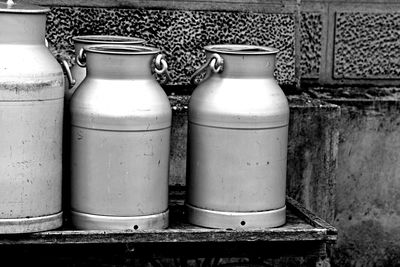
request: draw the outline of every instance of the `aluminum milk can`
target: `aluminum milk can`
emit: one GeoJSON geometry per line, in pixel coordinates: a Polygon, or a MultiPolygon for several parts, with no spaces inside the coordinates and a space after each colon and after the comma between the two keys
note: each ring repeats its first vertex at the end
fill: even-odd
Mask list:
{"type": "MultiPolygon", "coordinates": [[[[145,40],[140,38],[123,36],[96,35],[85,35],[81,36],[77,36],[72,38],[74,42],[75,54],[75,58],[78,56],[82,48],[87,45],[103,44],[124,45],[134,45],[141,44],[145,42],[145,40]]],[[[71,74],[68,75],[70,84],[70,87],[65,91],[65,95],[66,101],[69,101],[72,95],[76,89],[85,77],[86,75],[86,69],[76,64],[71,68],[71,74]]],[[[67,64],[66,69],[69,74],[69,69],[67,64]]]]}
{"type": "Polygon", "coordinates": [[[86,47],[76,61],[83,66],[87,65],[87,75],[72,97],[70,102],[71,116],[71,192],[72,224],[79,229],[159,229],[168,227],[168,177],[171,118],[172,114],[169,101],[163,90],[152,75],[152,68],[159,74],[167,71],[167,63],[158,49],[139,46],[94,45],[86,47]]]}
{"type": "Polygon", "coordinates": [[[18,233],[42,231],[57,228],[62,225],[61,193],[62,173],[61,155],[62,151],[62,133],[64,82],[63,72],[60,66],[45,45],[45,36],[46,14],[50,9],[36,6],[22,5],[9,2],[0,4],[0,233],[18,233]]]}
{"type": "Polygon", "coordinates": [[[202,71],[207,70],[206,80],[196,88],[191,97],[189,107],[187,198],[188,221],[197,225],[214,228],[245,228],[272,227],[284,224],[286,216],[285,201],[287,148],[289,109],[287,99],[273,76],[277,49],[259,46],[237,45],[213,45],[205,47],[208,62],[192,76],[192,82],[202,71]]]}
{"type": "MultiPolygon", "coordinates": [[[[86,68],[76,64],[70,69],[68,64],[65,60],[62,61],[69,83],[65,90],[64,125],[64,130],[63,134],[64,138],[63,162],[63,166],[70,166],[69,158],[70,160],[70,123],[69,102],[73,94],[86,75],[86,68]]],[[[146,42],[142,39],[133,37],[101,35],[83,35],[79,36],[73,37],[75,52],[75,58],[77,58],[83,47],[87,45],[103,44],[124,45],[129,45],[140,44],[146,42]]],[[[63,208],[67,216],[69,215],[70,205],[69,197],[70,195],[70,177],[69,168],[63,168],[64,175],[63,186],[63,208]]]]}

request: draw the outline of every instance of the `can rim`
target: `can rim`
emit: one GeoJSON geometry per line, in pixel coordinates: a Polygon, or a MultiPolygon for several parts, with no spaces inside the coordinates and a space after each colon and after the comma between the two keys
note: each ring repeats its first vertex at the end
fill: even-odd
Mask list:
{"type": "Polygon", "coordinates": [[[7,3],[3,2],[0,3],[0,13],[14,13],[19,14],[17,13],[24,14],[44,14],[49,12],[51,8],[39,6],[36,5],[26,4],[15,3],[11,1],[11,3],[7,3]]]}
{"type": "Polygon", "coordinates": [[[87,52],[97,53],[101,54],[120,55],[151,55],[155,54],[160,53],[160,50],[156,48],[152,47],[143,46],[135,45],[115,45],[101,44],[99,45],[92,45],[84,46],[84,50],[87,52]]]}
{"type": "Polygon", "coordinates": [[[110,35],[79,35],[81,36],[76,36],[72,37],[73,42],[78,42],[90,44],[140,44],[145,42],[145,40],[141,38],[135,37],[126,36],[110,35]]]}
{"type": "Polygon", "coordinates": [[[215,45],[210,45],[203,48],[208,52],[225,54],[234,55],[265,55],[276,54],[280,51],[277,49],[272,47],[262,46],[251,45],[233,44],[219,44],[215,45]]]}

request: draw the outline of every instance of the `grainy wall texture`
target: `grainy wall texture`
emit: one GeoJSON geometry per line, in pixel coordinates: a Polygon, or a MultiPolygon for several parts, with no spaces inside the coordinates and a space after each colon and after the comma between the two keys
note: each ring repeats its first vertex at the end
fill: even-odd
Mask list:
{"type": "Polygon", "coordinates": [[[301,36],[301,77],[304,84],[333,85],[400,85],[400,79],[400,40],[400,28],[399,24],[400,12],[400,2],[393,0],[352,0],[348,1],[338,0],[304,0],[300,6],[302,13],[301,36]]]}
{"type": "Polygon", "coordinates": [[[335,79],[400,79],[400,13],[389,12],[381,13],[345,12],[337,12],[335,17],[336,31],[335,29],[334,64],[334,71],[333,75],[335,79]]]}
{"type": "Polygon", "coordinates": [[[322,15],[317,12],[302,12],[301,15],[301,51],[301,59],[300,63],[301,69],[301,77],[304,78],[318,79],[320,72],[320,68],[322,57],[322,45],[321,41],[323,32],[322,31],[322,15]]]}
{"type": "Polygon", "coordinates": [[[205,11],[161,10],[135,9],[85,8],[66,7],[68,8],[52,8],[47,20],[47,38],[55,48],[55,54],[72,61],[74,52],[72,36],[96,34],[103,35],[123,35],[139,37],[145,39],[149,45],[159,48],[166,56],[173,79],[170,85],[179,85],[188,84],[190,77],[205,61],[205,55],[203,47],[207,45],[228,43],[262,45],[275,47],[281,51],[277,57],[277,69],[275,73],[277,80],[282,84],[291,84],[295,83],[294,60],[294,24],[293,13],[272,14],[241,12],[205,11]]]}
{"type": "Polygon", "coordinates": [[[276,78],[282,84],[298,84],[300,78],[304,84],[335,85],[400,85],[400,77],[399,68],[400,56],[399,35],[400,2],[396,0],[305,0],[301,1],[289,0],[279,0],[260,1],[240,0],[210,1],[206,0],[162,1],[115,0],[111,1],[95,0],[89,2],[73,0],[69,1],[55,0],[20,0],[20,2],[48,5],[52,8],[48,18],[48,38],[57,47],[57,52],[69,58],[73,54],[71,36],[86,34],[118,34],[144,37],[149,44],[160,48],[167,55],[175,80],[171,84],[184,84],[188,82],[187,77],[204,62],[204,54],[202,48],[206,45],[220,43],[243,43],[272,46],[281,50],[277,63],[276,78]]]}

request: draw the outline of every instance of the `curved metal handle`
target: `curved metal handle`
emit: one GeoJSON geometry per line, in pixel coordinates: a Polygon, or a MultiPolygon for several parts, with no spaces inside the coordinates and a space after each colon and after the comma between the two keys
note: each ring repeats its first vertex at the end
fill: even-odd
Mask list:
{"type": "Polygon", "coordinates": [[[172,79],[168,70],[168,65],[163,54],[158,54],[155,59],[155,72],[158,74],[163,74],[165,75],[165,79],[159,82],[162,84],[166,84],[168,81],[172,81],[172,79]]]}
{"type": "Polygon", "coordinates": [[[80,48],[82,49],[79,51],[77,58],[76,56],[76,61],[79,66],[83,68],[87,67],[86,66],[86,54],[84,52],[84,48],[80,48]]]}
{"type": "Polygon", "coordinates": [[[66,60],[61,60],[60,63],[61,65],[65,71],[66,72],[69,83],[69,89],[71,89],[76,83],[76,81],[77,80],[73,79],[70,67],[69,66],[69,65],[66,60]]]}
{"type": "Polygon", "coordinates": [[[224,65],[224,61],[222,57],[218,54],[214,52],[208,59],[204,65],[202,66],[191,76],[190,83],[196,85],[200,83],[201,82],[196,83],[196,78],[207,68],[206,72],[207,71],[206,75],[202,81],[206,80],[210,75],[209,69],[210,70],[214,73],[222,73],[223,71],[224,65]]]}

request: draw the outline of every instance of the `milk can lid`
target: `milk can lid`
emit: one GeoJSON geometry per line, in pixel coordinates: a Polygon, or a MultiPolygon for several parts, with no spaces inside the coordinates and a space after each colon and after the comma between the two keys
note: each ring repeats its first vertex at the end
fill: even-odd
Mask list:
{"type": "Polygon", "coordinates": [[[49,8],[33,5],[16,3],[11,0],[6,1],[8,2],[0,2],[0,13],[15,13],[34,14],[48,13],[50,10],[49,8]]]}
{"type": "Polygon", "coordinates": [[[102,54],[123,55],[150,55],[159,53],[160,51],[159,49],[152,47],[136,45],[119,45],[105,44],[102,44],[98,45],[90,45],[83,47],[86,52],[98,53],[102,54]]]}
{"type": "Polygon", "coordinates": [[[248,45],[226,44],[220,44],[216,45],[210,45],[205,47],[205,50],[209,52],[226,54],[235,55],[261,55],[276,54],[280,51],[279,50],[275,48],[263,46],[248,45]]]}
{"type": "Polygon", "coordinates": [[[125,45],[134,44],[140,44],[145,42],[145,40],[141,38],[126,36],[101,35],[79,35],[81,36],[76,36],[72,37],[72,40],[76,42],[91,44],[127,44],[125,45]]]}

